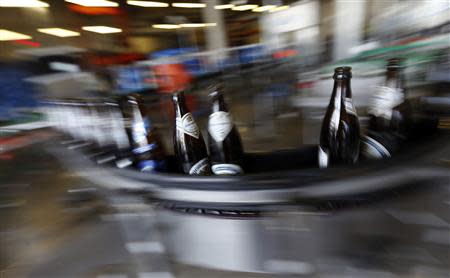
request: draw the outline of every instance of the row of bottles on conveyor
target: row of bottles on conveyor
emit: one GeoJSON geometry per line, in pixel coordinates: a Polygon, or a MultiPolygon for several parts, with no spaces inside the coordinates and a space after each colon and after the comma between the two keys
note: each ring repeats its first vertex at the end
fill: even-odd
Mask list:
{"type": "Polygon", "coordinates": [[[73,100],[53,101],[48,109],[48,118],[55,128],[70,136],[73,140],[69,141],[73,148],[84,147],[99,163],[114,161],[119,168],[124,168],[132,164],[141,171],[153,170],[158,171],[164,171],[166,167],[165,162],[165,151],[157,134],[151,126],[139,96],[135,95],[128,95],[117,101],[113,100],[73,100]]]}
{"type": "Polygon", "coordinates": [[[334,164],[355,164],[359,159],[361,150],[365,158],[374,159],[389,158],[407,138],[411,128],[411,119],[412,113],[410,104],[406,99],[406,95],[399,59],[393,58],[387,62],[385,85],[377,87],[375,94],[370,98],[368,109],[369,122],[366,135],[360,136],[360,125],[352,97],[351,82],[352,75],[350,67],[339,67],[335,69],[332,96],[322,123],[318,153],[319,166],[323,168],[334,164]]]}
{"type": "MultiPolygon", "coordinates": [[[[387,66],[385,85],[379,87],[369,103],[369,124],[365,135],[361,136],[360,126],[352,95],[351,84],[352,72],[350,67],[336,67],[333,78],[334,84],[329,104],[322,123],[318,153],[318,161],[321,168],[339,164],[354,164],[359,160],[361,150],[364,157],[376,159],[390,157],[407,138],[411,127],[411,106],[406,100],[399,59],[390,59],[387,66]]],[[[127,95],[116,101],[83,101],[69,100],[57,102],[49,111],[49,117],[57,128],[84,144],[90,145],[91,149],[112,154],[118,168],[132,164],[141,171],[152,171],[163,172],[168,170],[168,166],[166,152],[158,134],[152,125],[139,95],[127,95]]],[[[175,117],[173,140],[175,157],[180,171],[190,175],[232,175],[243,174],[243,151],[240,137],[226,106],[221,86],[211,86],[209,93],[211,104],[211,112],[209,116],[207,130],[208,139],[206,144],[201,132],[186,104],[184,93],[180,91],[173,94],[175,117]]]]}
{"type": "MultiPolygon", "coordinates": [[[[97,161],[101,163],[113,161],[120,168],[132,165],[141,171],[164,172],[168,170],[167,153],[157,132],[153,127],[140,95],[131,94],[116,100],[68,100],[52,102],[48,109],[48,118],[55,128],[70,136],[73,140],[69,141],[74,148],[82,147],[95,156],[97,161]]],[[[174,144],[174,152],[181,172],[192,175],[231,175],[242,174],[243,151],[240,137],[227,110],[220,87],[212,86],[210,94],[212,110],[208,123],[208,149],[196,123],[186,104],[183,92],[174,93],[173,100],[175,113],[174,144]]]]}
{"type": "Polygon", "coordinates": [[[192,175],[208,175],[212,173],[218,175],[235,175],[243,173],[242,165],[243,161],[243,150],[241,140],[238,132],[233,122],[226,106],[220,86],[214,86],[210,88],[211,112],[208,121],[208,141],[209,157],[207,152],[207,148],[200,130],[186,104],[183,91],[174,94],[173,98],[175,114],[174,147],[175,154],[182,172],[192,175]]]}

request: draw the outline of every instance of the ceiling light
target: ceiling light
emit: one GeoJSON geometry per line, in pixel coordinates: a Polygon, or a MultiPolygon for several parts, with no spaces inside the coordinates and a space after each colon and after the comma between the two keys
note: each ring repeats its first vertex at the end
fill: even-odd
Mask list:
{"type": "Polygon", "coordinates": [[[156,24],[152,25],[153,28],[164,29],[176,29],[180,28],[180,26],[175,24],[156,24]]]}
{"type": "Polygon", "coordinates": [[[118,3],[110,1],[104,0],[64,0],[67,2],[83,6],[88,7],[118,7],[119,5],[118,3]]]}
{"type": "Polygon", "coordinates": [[[263,12],[271,10],[275,8],[277,6],[273,5],[266,5],[264,6],[258,7],[252,10],[254,12],[263,12]]]}
{"type": "Polygon", "coordinates": [[[180,27],[187,28],[192,28],[205,27],[216,26],[216,23],[187,23],[183,24],[180,24],[180,27]]]}
{"type": "Polygon", "coordinates": [[[145,7],[167,7],[170,5],[167,3],[160,2],[146,1],[127,1],[127,4],[136,6],[145,7]]]}
{"type": "Polygon", "coordinates": [[[276,12],[288,9],[290,7],[287,5],[282,5],[284,6],[280,6],[270,10],[269,12],[276,12]]]}
{"type": "Polygon", "coordinates": [[[97,33],[104,34],[114,33],[118,33],[122,32],[122,30],[118,28],[116,28],[105,26],[86,26],[82,27],[83,30],[97,33]]]}
{"type": "Polygon", "coordinates": [[[217,5],[213,8],[215,9],[219,9],[217,10],[224,9],[230,9],[234,7],[234,5],[232,4],[225,4],[223,5],[217,5]]]}
{"type": "Polygon", "coordinates": [[[37,29],[39,32],[43,33],[60,37],[70,37],[79,36],[80,34],[80,33],[72,31],[66,29],[58,28],[41,28],[37,29]]]}
{"type": "Polygon", "coordinates": [[[174,7],[183,8],[205,8],[206,6],[206,4],[202,3],[172,3],[173,8],[174,7]]]}
{"type": "Polygon", "coordinates": [[[18,40],[22,40],[31,39],[32,37],[27,35],[11,31],[4,29],[0,29],[0,41],[5,41],[18,40]]]}
{"type": "Polygon", "coordinates": [[[46,3],[41,1],[35,0],[0,0],[0,7],[11,7],[36,8],[49,7],[49,4],[46,3]]]}
{"type": "Polygon", "coordinates": [[[242,5],[233,7],[232,10],[237,11],[243,11],[250,10],[254,9],[258,7],[258,5],[254,5],[250,4],[248,5],[242,5]]]}

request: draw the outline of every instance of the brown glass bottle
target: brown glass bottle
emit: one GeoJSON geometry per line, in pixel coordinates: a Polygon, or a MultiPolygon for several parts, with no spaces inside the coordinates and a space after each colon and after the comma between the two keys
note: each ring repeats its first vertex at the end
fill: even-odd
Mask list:
{"type": "Polygon", "coordinates": [[[362,139],[362,152],[364,157],[371,159],[389,158],[398,148],[400,142],[406,138],[407,129],[409,128],[408,119],[411,113],[409,103],[405,101],[406,94],[400,61],[398,58],[390,58],[386,67],[386,77],[384,85],[378,87],[374,95],[370,100],[368,109],[369,121],[367,133],[362,139]]]}
{"type": "Polygon", "coordinates": [[[189,175],[211,175],[211,169],[206,147],[206,146],[201,133],[192,115],[188,109],[185,102],[184,93],[182,92],[178,92],[173,95],[173,100],[175,115],[175,122],[173,139],[174,143],[174,151],[180,167],[180,170],[189,175]]]}
{"type": "Polygon", "coordinates": [[[334,84],[331,98],[324,118],[322,123],[319,148],[318,153],[319,166],[322,168],[327,167],[333,164],[352,164],[356,163],[359,157],[360,129],[358,118],[353,104],[351,86],[350,81],[352,76],[350,67],[339,67],[335,69],[334,77],[334,84]]]}
{"type": "Polygon", "coordinates": [[[128,136],[131,147],[131,151],[133,156],[133,164],[141,171],[166,171],[166,153],[156,130],[152,126],[149,118],[144,107],[142,99],[139,95],[132,94],[126,96],[120,101],[120,105],[124,119],[126,132],[128,136]]]}
{"type": "Polygon", "coordinates": [[[221,86],[210,86],[210,94],[209,94],[212,105],[208,123],[208,144],[210,153],[212,172],[217,175],[232,175],[243,174],[243,150],[240,136],[234,124],[226,106],[223,95],[221,86]]]}
{"type": "Polygon", "coordinates": [[[370,100],[368,109],[369,119],[369,124],[368,128],[370,131],[379,132],[388,131],[392,129],[392,124],[393,117],[397,117],[396,113],[394,113],[394,108],[402,103],[405,98],[405,93],[403,83],[403,78],[401,72],[399,59],[393,58],[388,60],[386,71],[386,79],[384,85],[378,87],[375,94],[370,100]]]}

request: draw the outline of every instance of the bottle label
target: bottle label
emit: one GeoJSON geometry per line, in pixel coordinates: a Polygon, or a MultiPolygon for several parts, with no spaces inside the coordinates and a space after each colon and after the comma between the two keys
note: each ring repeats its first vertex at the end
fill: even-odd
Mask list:
{"type": "Polygon", "coordinates": [[[220,111],[213,113],[209,116],[208,129],[209,132],[213,139],[218,142],[222,142],[225,139],[232,129],[233,125],[232,126],[232,121],[230,116],[229,113],[223,111],[220,111]]]}
{"type": "Polygon", "coordinates": [[[203,175],[207,173],[208,171],[208,167],[209,163],[208,158],[203,158],[205,159],[202,159],[192,166],[190,170],[189,171],[189,175],[203,175]]]}
{"type": "Polygon", "coordinates": [[[322,168],[327,168],[329,163],[329,154],[325,151],[319,146],[318,151],[318,159],[319,167],[322,168]]]}
{"type": "Polygon", "coordinates": [[[212,172],[216,175],[233,175],[242,174],[243,172],[242,168],[238,165],[234,164],[214,164],[216,165],[212,165],[212,172]]]}
{"type": "Polygon", "coordinates": [[[147,119],[144,119],[142,120],[133,121],[132,124],[132,135],[134,142],[139,143],[145,141],[148,131],[149,127],[149,123],[147,119]]]}
{"type": "Polygon", "coordinates": [[[379,86],[377,89],[375,94],[370,98],[369,102],[368,113],[377,117],[381,117],[391,121],[392,115],[392,109],[396,106],[402,103],[404,99],[404,95],[401,89],[397,88],[397,89],[385,86],[379,86]]]}
{"type": "Polygon", "coordinates": [[[186,113],[181,119],[177,118],[176,123],[177,129],[179,129],[185,133],[197,139],[199,138],[200,132],[198,127],[191,113],[186,113]]]}
{"type": "Polygon", "coordinates": [[[356,110],[353,104],[353,102],[351,98],[344,98],[344,106],[347,113],[354,115],[356,115],[356,110]]]}

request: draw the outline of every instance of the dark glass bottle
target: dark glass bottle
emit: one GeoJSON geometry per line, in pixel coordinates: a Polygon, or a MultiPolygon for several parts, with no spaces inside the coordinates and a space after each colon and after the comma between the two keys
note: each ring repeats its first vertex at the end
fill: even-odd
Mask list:
{"type": "Polygon", "coordinates": [[[212,172],[217,175],[235,175],[243,173],[242,164],[243,166],[243,150],[240,136],[234,124],[226,106],[222,92],[222,88],[219,86],[211,86],[209,95],[212,105],[211,112],[208,123],[208,143],[212,167],[212,172]]]}
{"type": "Polygon", "coordinates": [[[362,151],[365,158],[373,159],[388,158],[398,149],[399,143],[406,138],[409,127],[409,117],[411,113],[409,102],[405,101],[406,93],[404,86],[404,81],[400,64],[400,60],[396,58],[388,59],[386,70],[386,79],[384,85],[378,87],[374,95],[370,100],[368,110],[369,118],[369,122],[366,136],[362,137],[362,151]]]}
{"type": "Polygon", "coordinates": [[[201,133],[192,115],[188,109],[185,102],[184,93],[182,92],[178,92],[173,95],[173,100],[175,115],[175,123],[173,139],[174,143],[174,151],[178,161],[181,170],[185,173],[191,175],[211,175],[211,169],[206,147],[206,146],[201,133]]]}
{"type": "MultiPolygon", "coordinates": [[[[369,119],[369,124],[368,129],[371,131],[379,132],[392,130],[393,125],[399,124],[393,122],[393,117],[398,118],[397,114],[394,110],[394,108],[404,102],[405,94],[399,59],[394,58],[388,60],[385,83],[383,86],[379,86],[375,94],[370,100],[368,109],[369,119]]],[[[394,121],[397,122],[395,118],[394,121]]]]}
{"type": "Polygon", "coordinates": [[[121,101],[120,104],[125,123],[125,127],[129,140],[133,157],[133,164],[141,171],[166,171],[166,153],[156,130],[152,127],[141,98],[139,95],[132,94],[124,97],[121,101]]]}
{"type": "Polygon", "coordinates": [[[322,124],[318,154],[319,166],[322,168],[327,167],[331,164],[353,164],[357,162],[359,157],[360,139],[360,128],[358,118],[353,104],[351,86],[350,81],[352,76],[350,67],[339,67],[335,69],[334,77],[334,85],[331,98],[324,118],[322,124]]]}

